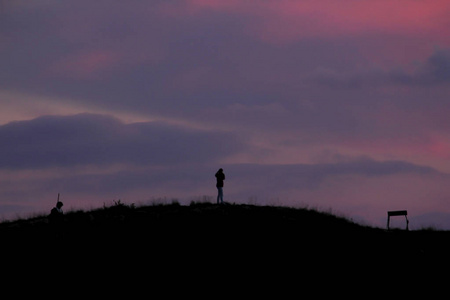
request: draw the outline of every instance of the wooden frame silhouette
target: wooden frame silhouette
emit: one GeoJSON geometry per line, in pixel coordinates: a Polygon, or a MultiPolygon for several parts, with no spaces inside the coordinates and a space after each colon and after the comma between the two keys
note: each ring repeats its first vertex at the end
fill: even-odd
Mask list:
{"type": "Polygon", "coordinates": [[[398,211],[388,211],[387,214],[388,212],[387,226],[387,230],[389,230],[390,229],[389,224],[390,226],[390,217],[393,216],[405,216],[406,222],[406,229],[408,232],[409,228],[409,221],[407,217],[407,210],[402,210],[398,211]]]}

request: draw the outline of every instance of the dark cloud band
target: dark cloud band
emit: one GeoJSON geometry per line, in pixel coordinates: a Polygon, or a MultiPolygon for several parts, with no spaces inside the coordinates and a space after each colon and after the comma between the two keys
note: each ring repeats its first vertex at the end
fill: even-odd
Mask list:
{"type": "Polygon", "coordinates": [[[71,116],[46,116],[28,121],[14,122],[0,127],[0,169],[26,169],[88,165],[130,164],[137,165],[157,165],[161,166],[179,164],[204,163],[223,158],[243,149],[244,145],[234,134],[218,131],[208,131],[179,127],[160,122],[153,122],[125,124],[110,116],[89,114],[80,114],[71,116]]]}

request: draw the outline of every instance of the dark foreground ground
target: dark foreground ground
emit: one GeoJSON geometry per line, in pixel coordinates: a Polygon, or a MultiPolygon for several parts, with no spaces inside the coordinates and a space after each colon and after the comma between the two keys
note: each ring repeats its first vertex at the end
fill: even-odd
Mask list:
{"type": "Polygon", "coordinates": [[[67,269],[81,268],[80,273],[90,276],[117,276],[122,279],[127,276],[137,275],[162,277],[168,280],[189,280],[193,277],[218,282],[263,278],[273,280],[283,278],[296,281],[307,279],[316,281],[329,280],[353,285],[355,280],[363,280],[367,276],[375,276],[382,282],[448,273],[444,268],[450,254],[450,232],[440,231],[389,231],[357,225],[345,219],[311,210],[276,207],[245,205],[219,205],[201,203],[183,206],[177,204],[134,207],[120,203],[111,207],[85,212],[66,213],[64,223],[56,228],[44,217],[0,224],[1,253],[4,261],[32,264],[37,261],[51,271],[57,264],[67,269]]]}
{"type": "Polygon", "coordinates": [[[65,214],[63,224],[55,226],[50,223],[47,217],[39,217],[0,224],[0,239],[9,247],[41,245],[58,246],[100,247],[104,245],[125,252],[137,251],[142,248],[149,252],[161,250],[213,252],[220,256],[237,252],[245,255],[278,253],[285,253],[290,255],[335,256],[351,257],[358,254],[363,254],[395,259],[406,258],[431,258],[443,255],[450,255],[450,231],[410,231],[396,230],[390,231],[358,225],[346,219],[329,214],[311,210],[282,207],[227,204],[219,206],[207,203],[194,203],[188,206],[176,204],[136,207],[120,203],[113,206],[86,212],[72,212],[65,214]]]}

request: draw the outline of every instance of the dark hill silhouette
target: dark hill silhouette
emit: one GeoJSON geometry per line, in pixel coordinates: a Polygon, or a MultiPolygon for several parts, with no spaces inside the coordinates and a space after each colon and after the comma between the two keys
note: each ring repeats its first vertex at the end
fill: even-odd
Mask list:
{"type": "MultiPolygon", "coordinates": [[[[339,232],[344,232],[357,234],[369,231],[377,232],[377,230],[358,225],[344,218],[340,218],[333,215],[312,210],[289,208],[285,207],[226,204],[220,206],[208,203],[193,203],[187,207],[177,204],[157,205],[138,207],[127,205],[119,201],[112,206],[86,212],[82,211],[70,212],[65,215],[63,242],[80,242],[84,240],[95,240],[126,239],[130,242],[140,240],[140,236],[163,238],[168,235],[174,236],[178,238],[203,238],[214,239],[214,236],[220,236],[220,239],[246,237],[257,240],[278,238],[283,239],[291,235],[292,239],[323,235],[329,235],[339,232]]],[[[38,240],[45,240],[51,243],[60,241],[54,238],[50,224],[46,215],[29,219],[0,223],[0,234],[4,240],[14,240],[18,242],[24,242],[38,240]]]]}
{"type": "Polygon", "coordinates": [[[238,205],[218,205],[206,203],[194,203],[188,206],[174,204],[137,207],[118,202],[113,206],[85,212],[69,212],[65,216],[63,237],[56,236],[46,217],[39,217],[0,224],[0,236],[4,252],[10,250],[13,255],[17,250],[31,252],[35,251],[52,256],[56,253],[61,253],[69,259],[92,260],[100,259],[116,262],[150,263],[152,269],[179,266],[188,263],[193,269],[219,264],[221,268],[245,266],[256,272],[270,268],[285,272],[285,268],[309,268],[309,272],[339,264],[338,270],[344,268],[359,268],[365,270],[376,268],[386,271],[391,264],[410,265],[428,264],[432,260],[445,259],[450,252],[449,239],[450,233],[443,231],[412,231],[394,230],[390,231],[358,225],[344,218],[312,210],[270,206],[238,205]]]}

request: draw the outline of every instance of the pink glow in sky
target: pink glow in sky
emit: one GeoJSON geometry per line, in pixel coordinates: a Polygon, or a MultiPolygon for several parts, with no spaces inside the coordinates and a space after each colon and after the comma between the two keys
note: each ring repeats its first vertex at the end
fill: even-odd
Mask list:
{"type": "Polygon", "coordinates": [[[57,75],[63,77],[86,79],[95,79],[96,75],[102,71],[114,65],[118,60],[117,55],[113,53],[106,51],[90,51],[92,52],[79,54],[69,56],[58,62],[57,62],[52,66],[51,71],[57,75]]]}
{"type": "Polygon", "coordinates": [[[230,202],[308,206],[332,211],[373,225],[384,226],[386,210],[408,209],[412,229],[430,225],[450,229],[450,7],[449,1],[389,0],[370,1],[292,0],[267,1],[259,0],[92,1],[11,1],[0,6],[0,214],[5,217],[51,209],[56,193],[63,194],[68,208],[98,207],[114,199],[145,203],[154,199],[174,197],[185,203],[203,196],[215,196],[214,174],[221,166],[226,173],[225,200],[230,202]]]}
{"type": "Polygon", "coordinates": [[[360,1],[356,0],[339,2],[331,0],[313,1],[294,1],[290,0],[272,1],[245,1],[192,0],[186,1],[187,7],[174,5],[173,10],[193,15],[213,11],[223,12],[242,15],[254,19],[248,26],[253,28],[260,37],[267,41],[290,42],[304,38],[335,38],[353,36],[365,36],[373,34],[401,34],[419,36],[427,36],[431,35],[436,39],[448,42],[450,38],[445,29],[449,25],[448,16],[450,9],[447,1],[413,1],[409,0],[391,1],[386,0],[380,1],[360,1]]]}

